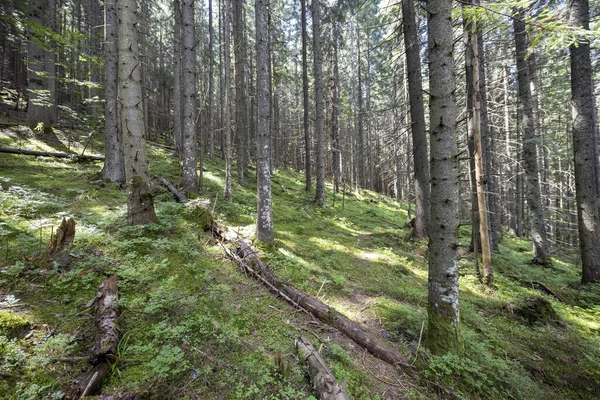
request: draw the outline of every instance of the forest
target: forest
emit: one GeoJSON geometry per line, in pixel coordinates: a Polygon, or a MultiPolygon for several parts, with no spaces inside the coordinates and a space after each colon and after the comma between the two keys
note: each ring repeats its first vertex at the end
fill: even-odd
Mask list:
{"type": "Polygon", "coordinates": [[[591,0],[1,0],[0,5],[0,399],[129,399],[600,399],[600,150],[595,83],[599,77],[600,1],[591,0]]]}

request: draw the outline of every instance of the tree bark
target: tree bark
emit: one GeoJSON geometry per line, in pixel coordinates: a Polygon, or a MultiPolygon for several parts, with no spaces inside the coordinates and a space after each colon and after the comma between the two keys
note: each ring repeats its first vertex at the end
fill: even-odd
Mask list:
{"type": "Polygon", "coordinates": [[[311,344],[309,340],[303,337],[296,338],[295,344],[300,357],[307,362],[309,375],[312,379],[314,388],[320,400],[350,400],[345,391],[345,384],[337,382],[337,381],[327,366],[325,362],[311,344]]]}
{"type": "Polygon", "coordinates": [[[257,239],[263,242],[274,243],[274,237],[272,213],[271,175],[270,170],[271,147],[270,134],[270,109],[268,81],[269,58],[267,52],[268,31],[267,24],[267,0],[256,0],[255,14],[256,48],[257,103],[258,115],[257,150],[257,211],[256,234],[257,239]]]}
{"type": "Polygon", "coordinates": [[[416,216],[412,234],[415,238],[421,239],[426,238],[430,212],[430,186],[429,182],[430,176],[429,171],[425,117],[422,88],[422,80],[419,39],[415,19],[414,0],[402,0],[403,27],[406,56],[407,74],[410,104],[411,128],[413,143],[413,151],[416,216]]]}
{"type": "Polygon", "coordinates": [[[534,122],[533,103],[530,86],[531,82],[529,64],[526,58],[528,50],[527,39],[527,29],[524,21],[525,11],[520,8],[514,20],[514,29],[518,75],[519,97],[522,107],[523,119],[522,123],[523,137],[523,161],[527,184],[527,201],[529,213],[529,222],[534,250],[534,257],[532,261],[534,264],[548,266],[551,262],[548,251],[548,244],[545,224],[544,209],[541,197],[537,156],[537,139],[534,122]]]}
{"type": "Polygon", "coordinates": [[[323,85],[322,60],[323,60],[322,51],[321,16],[320,5],[319,0],[312,0],[313,34],[313,46],[315,89],[315,126],[316,148],[316,192],[315,199],[318,205],[326,207],[325,181],[324,139],[323,126],[324,122],[323,85]]]}
{"type": "Polygon", "coordinates": [[[119,78],[125,166],[126,178],[128,189],[128,216],[131,224],[144,224],[156,221],[156,217],[152,197],[147,184],[148,164],[146,150],[145,130],[142,106],[142,97],[137,25],[137,5],[135,0],[118,0],[117,7],[118,24],[119,70],[119,78]]]}
{"type": "MultiPolygon", "coordinates": [[[[579,37],[577,43],[570,47],[571,72],[573,149],[574,155],[576,196],[578,221],[579,238],[582,266],[582,284],[600,281],[600,219],[598,207],[599,201],[599,194],[597,188],[597,138],[595,134],[595,125],[594,88],[590,52],[590,40],[584,37],[579,37]]],[[[589,30],[589,5],[588,0],[570,0],[570,24],[574,27],[589,30]]]]}
{"type": "Polygon", "coordinates": [[[458,281],[459,277],[457,251],[459,245],[457,236],[459,203],[458,188],[458,153],[455,126],[456,111],[453,96],[455,86],[453,53],[452,0],[428,0],[426,6],[428,14],[428,43],[429,55],[431,162],[431,210],[429,236],[429,255],[428,308],[429,323],[427,341],[429,347],[434,354],[442,354],[447,352],[462,353],[462,346],[459,324],[458,289],[458,281]]]}
{"type": "Polygon", "coordinates": [[[195,49],[194,0],[183,0],[182,17],[182,132],[182,144],[183,166],[182,187],[187,191],[194,193],[198,193],[197,156],[196,111],[196,72],[195,74],[196,54],[195,49]]]}
{"type": "Polygon", "coordinates": [[[108,179],[112,182],[121,182],[125,181],[125,171],[122,144],[122,138],[119,129],[117,108],[118,110],[118,51],[117,36],[118,32],[116,8],[116,0],[104,0],[105,14],[104,48],[105,62],[105,163],[102,171],[104,179],[108,179]]]}

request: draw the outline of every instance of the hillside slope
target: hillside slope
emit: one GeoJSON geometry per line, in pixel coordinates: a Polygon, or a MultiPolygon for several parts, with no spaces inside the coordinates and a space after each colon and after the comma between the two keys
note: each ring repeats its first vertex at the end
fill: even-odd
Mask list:
{"type": "MultiPolygon", "coordinates": [[[[104,278],[116,274],[119,278],[122,342],[101,393],[135,393],[146,399],[303,399],[315,396],[302,361],[295,356],[294,339],[302,335],[310,339],[354,399],[483,398],[597,398],[600,394],[600,285],[580,286],[575,254],[557,254],[552,270],[527,265],[531,249],[528,242],[505,234],[499,253],[495,255],[496,285],[492,291],[478,282],[471,254],[461,260],[461,313],[466,357],[431,356],[423,345],[427,328],[427,242],[410,240],[405,206],[365,190],[359,194],[347,188],[344,195],[327,191],[329,208],[317,208],[303,189],[302,175],[289,171],[276,171],[273,178],[275,246],[261,248],[261,255],[278,275],[395,344],[417,366],[414,372],[402,371],[376,359],[334,329],[291,307],[229,261],[209,233],[203,232],[194,204],[201,202],[210,208],[218,219],[242,236],[251,237],[256,200],[252,169],[245,188],[234,184],[232,203],[222,200],[224,168],[219,160],[205,162],[203,194],[190,205],[177,204],[167,190],[156,184],[154,191],[159,223],[141,227],[126,226],[125,196],[118,186],[100,181],[101,162],[83,163],[0,153],[0,398],[17,399],[60,398],[88,368],[94,339],[92,310],[86,307],[104,278]],[[42,255],[55,227],[65,215],[78,222],[71,267],[65,268],[44,264],[42,255]],[[535,281],[542,283],[561,298],[548,296],[535,281]],[[539,304],[546,306],[546,313],[539,312],[539,304]]],[[[79,134],[56,131],[52,136],[37,134],[22,126],[0,130],[0,145],[51,151],[82,151],[83,144],[73,139],[79,134]]],[[[151,171],[177,183],[179,160],[166,149],[151,148],[151,171]]],[[[470,231],[461,229],[461,242],[467,243],[470,231]]]]}

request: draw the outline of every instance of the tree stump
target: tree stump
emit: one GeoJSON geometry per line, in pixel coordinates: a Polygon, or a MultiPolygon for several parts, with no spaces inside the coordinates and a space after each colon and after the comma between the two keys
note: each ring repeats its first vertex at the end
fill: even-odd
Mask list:
{"type": "Polygon", "coordinates": [[[57,267],[66,268],[70,263],[70,259],[69,254],[74,241],[75,231],[75,222],[72,218],[66,219],[64,217],[46,250],[46,259],[51,263],[55,263],[57,267]]]}

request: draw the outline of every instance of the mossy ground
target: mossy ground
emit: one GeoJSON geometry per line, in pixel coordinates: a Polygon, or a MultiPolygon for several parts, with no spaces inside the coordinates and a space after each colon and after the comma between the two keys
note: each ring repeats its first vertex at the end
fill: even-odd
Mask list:
{"type": "MultiPolygon", "coordinates": [[[[600,392],[600,285],[579,286],[579,271],[574,254],[557,254],[551,269],[528,265],[532,248],[527,241],[506,235],[494,259],[496,284],[492,290],[478,283],[470,254],[461,259],[461,326],[465,347],[465,356],[431,356],[423,346],[427,329],[427,242],[410,240],[405,207],[388,198],[366,191],[357,193],[347,187],[345,196],[327,191],[328,208],[315,207],[312,195],[305,193],[302,174],[291,171],[275,171],[273,178],[275,245],[260,249],[277,274],[399,345],[418,368],[416,373],[403,375],[368,355],[332,329],[291,308],[227,260],[197,218],[197,208],[175,203],[171,194],[160,186],[153,187],[159,223],[143,226],[127,226],[125,196],[118,186],[99,182],[101,164],[0,154],[0,292],[11,304],[0,302],[3,311],[22,316],[29,324],[25,335],[0,335],[0,398],[20,399],[59,398],[86,369],[93,340],[93,317],[85,304],[94,297],[100,281],[113,274],[119,275],[122,337],[115,365],[103,387],[104,393],[132,390],[152,398],[305,399],[314,395],[302,363],[295,357],[294,337],[307,335],[321,351],[339,380],[346,380],[353,399],[402,398],[597,398],[600,392]],[[72,216],[77,222],[72,268],[64,270],[41,266],[41,256],[53,230],[63,216],[72,216]],[[514,311],[530,296],[544,296],[560,319],[559,323],[529,323],[514,311]],[[560,295],[564,302],[541,293],[533,281],[542,281],[560,295]],[[279,356],[290,366],[282,373],[275,364],[279,356]]],[[[256,202],[255,170],[250,170],[244,186],[233,184],[233,202],[222,200],[224,166],[220,160],[205,160],[203,192],[198,200],[214,210],[215,217],[244,236],[252,236],[256,202]]],[[[87,139],[55,130],[51,137],[22,128],[6,128],[0,135],[0,145],[59,151],[82,148],[87,139]]],[[[178,179],[179,161],[167,150],[150,148],[151,169],[175,183],[178,179]]],[[[468,241],[469,231],[462,228],[461,243],[468,241]]]]}

